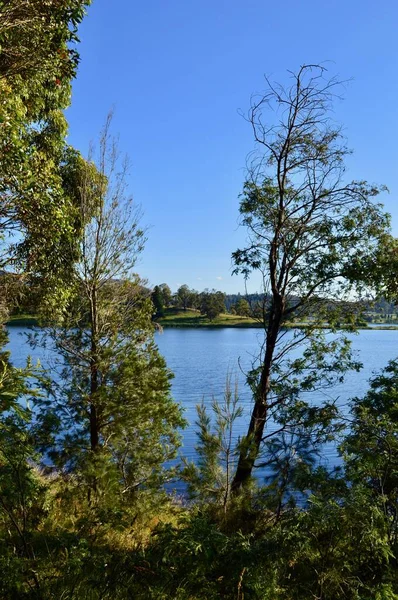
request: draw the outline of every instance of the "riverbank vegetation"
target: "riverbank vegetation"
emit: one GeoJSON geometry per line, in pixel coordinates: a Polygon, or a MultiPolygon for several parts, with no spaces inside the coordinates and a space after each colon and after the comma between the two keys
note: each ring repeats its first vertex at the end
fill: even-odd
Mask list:
{"type": "Polygon", "coordinates": [[[232,255],[236,269],[248,277],[252,271],[261,272],[264,288],[256,297],[229,298],[216,289],[197,293],[184,284],[173,294],[165,282],[152,289],[134,272],[147,235],[138,208],[131,202],[127,187],[128,163],[121,159],[107,119],[96,148],[86,159],[66,142],[67,124],[62,112],[69,104],[71,82],[79,65],[77,29],[90,2],[77,0],[0,3],[0,86],[5,99],[0,108],[0,232],[3,242],[0,313],[3,325],[10,317],[27,319],[33,306],[40,324],[25,342],[52,350],[50,369],[30,362],[18,369],[6,349],[6,329],[0,335],[0,597],[10,599],[116,600],[121,599],[348,600],[398,599],[398,362],[393,361],[369,383],[369,393],[352,399],[349,423],[340,414],[332,390],[349,369],[360,369],[346,335],[357,330],[363,291],[385,296],[389,311],[396,301],[396,243],[389,235],[389,218],[374,200],[384,188],[344,179],[345,142],[329,117],[338,81],[328,79],[324,67],[310,65],[300,68],[286,88],[267,81],[267,91],[253,103],[249,117],[260,152],[245,181],[240,208],[242,223],[248,230],[248,245],[232,255]],[[171,374],[155,343],[156,321],[165,326],[259,326],[264,332],[246,379],[254,401],[246,435],[238,439],[234,428],[242,415],[238,390],[228,376],[223,400],[198,405],[196,461],[185,460],[180,436],[185,424],[182,408],[171,398],[171,374]],[[327,470],[319,460],[325,443],[337,446],[341,466],[327,470]],[[326,401],[316,405],[310,400],[312,391],[323,391],[326,401]],[[306,324],[285,337],[287,325],[306,324]]]}

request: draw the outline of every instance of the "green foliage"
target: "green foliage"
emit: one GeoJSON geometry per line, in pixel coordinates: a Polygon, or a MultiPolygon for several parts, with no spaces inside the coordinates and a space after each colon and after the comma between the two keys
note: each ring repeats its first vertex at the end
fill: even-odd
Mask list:
{"type": "Polygon", "coordinates": [[[344,500],[322,500],[316,497],[311,498],[307,510],[291,515],[280,527],[278,534],[281,546],[281,551],[278,558],[279,585],[284,592],[280,597],[289,599],[291,593],[296,598],[321,597],[327,599],[357,599],[374,598],[378,594],[387,598],[394,598],[390,567],[391,552],[389,548],[386,525],[381,507],[370,503],[368,495],[359,489],[348,492],[344,500]]]}
{"type": "MultiPolygon", "coordinates": [[[[0,175],[1,241],[8,244],[15,231],[21,236],[1,260],[0,269],[12,262],[25,270],[27,278],[2,275],[0,315],[5,320],[9,303],[18,304],[22,289],[29,289],[31,302],[40,302],[47,328],[32,336],[32,343],[48,343],[58,356],[50,382],[39,367],[13,368],[7,352],[0,350],[0,596],[6,598],[92,600],[136,598],[292,600],[398,600],[397,555],[398,433],[398,361],[394,361],[373,381],[366,397],[352,401],[352,427],[341,446],[346,466],[332,474],[315,464],[321,447],[342,431],[334,402],[313,406],[305,394],[341,382],[347,368],[358,368],[345,335],[330,335],[320,329],[354,331],[358,323],[356,307],[340,300],[362,286],[378,287],[389,299],[396,300],[396,241],[387,234],[388,218],[372,200],[382,189],[362,181],[342,184],[346,149],[328,117],[335,81],[324,81],[322,67],[303,66],[290,90],[271,88],[249,114],[258,142],[265,151],[257,176],[246,181],[239,210],[250,237],[248,246],[233,253],[236,269],[248,276],[253,269],[261,272],[266,293],[255,309],[266,331],[265,343],[248,376],[255,404],[248,435],[238,442],[233,430],[242,413],[228,377],[223,404],[213,401],[211,416],[203,403],[198,409],[198,461],[185,464],[182,474],[194,503],[186,508],[166,496],[161,487],[175,471],[164,465],[176,456],[183,415],[170,396],[171,375],[154,342],[153,305],[159,318],[172,301],[170,288],[163,283],[151,294],[133,270],[146,238],[137,211],[126,196],[127,163],[119,165],[117,149],[109,135],[110,117],[102,134],[97,163],[64,144],[67,128],[62,111],[70,102],[70,86],[79,61],[74,45],[88,0],[0,1],[0,175]],[[276,102],[287,110],[275,125],[263,126],[260,111],[276,102]],[[257,466],[266,470],[264,485],[233,494],[257,466]],[[284,338],[287,321],[306,320],[307,327],[284,338]],[[242,478],[232,479],[238,454],[242,478]]],[[[201,320],[186,308],[198,308],[212,323],[225,308],[225,295],[212,289],[200,295],[183,284],[175,297],[188,319],[201,320]]],[[[250,304],[240,297],[233,310],[247,318],[250,304]]],[[[1,349],[7,341],[4,331],[0,337],[1,349]]]]}
{"type": "Polygon", "coordinates": [[[381,240],[379,245],[370,252],[361,257],[357,257],[353,262],[348,275],[353,279],[359,279],[363,281],[365,290],[370,289],[373,295],[377,295],[379,301],[379,305],[386,305],[386,299],[394,304],[386,311],[394,314],[398,298],[397,278],[396,276],[398,265],[398,240],[390,235],[384,235],[381,240]]]}
{"type": "Polygon", "coordinates": [[[371,380],[370,389],[364,398],[353,398],[351,407],[352,419],[350,431],[341,447],[346,464],[347,477],[356,484],[368,487],[374,496],[376,502],[381,504],[388,519],[390,541],[396,552],[398,548],[398,500],[398,369],[398,361],[391,361],[382,373],[371,380]]]}
{"type": "Polygon", "coordinates": [[[285,406],[295,406],[305,392],[329,386],[343,376],[346,369],[358,367],[351,358],[348,339],[341,334],[331,341],[322,336],[321,330],[327,323],[334,333],[338,328],[353,332],[357,324],[357,316],[347,309],[346,300],[362,287],[356,285],[352,267],[374,252],[388,232],[389,218],[373,200],[384,188],[370,185],[363,181],[344,182],[344,160],[348,153],[340,132],[331,121],[330,114],[337,81],[325,79],[325,69],[318,65],[304,65],[293,75],[293,82],[289,88],[268,82],[268,90],[259,98],[253,99],[249,117],[259,149],[259,155],[245,183],[240,205],[241,222],[248,230],[248,246],[234,252],[235,273],[243,273],[246,278],[254,271],[259,272],[263,279],[264,297],[261,315],[265,337],[257,360],[248,374],[248,381],[253,390],[254,406],[245,442],[242,446],[233,488],[238,490],[250,476],[264,438],[264,431],[280,407],[286,413],[285,406]],[[307,321],[308,327],[294,333],[294,340],[286,339],[284,325],[291,319],[307,321]],[[300,347],[301,356],[297,359],[291,357],[300,347]],[[283,109],[280,117],[276,115],[282,105],[283,109]]]}
{"type": "Polygon", "coordinates": [[[242,416],[243,411],[239,404],[237,383],[232,391],[231,376],[228,375],[224,395],[224,400],[221,404],[214,399],[211,405],[213,415],[210,416],[204,403],[197,406],[198,419],[196,423],[197,429],[198,444],[195,448],[197,455],[195,462],[186,462],[182,474],[183,479],[188,482],[188,493],[191,498],[202,504],[212,503],[226,511],[230,500],[231,487],[233,472],[236,460],[237,446],[236,435],[234,431],[234,425],[237,419],[242,416]]]}
{"type": "Polygon", "coordinates": [[[196,599],[219,598],[245,598],[259,600],[287,600],[293,598],[300,600],[316,597],[326,600],[370,600],[374,598],[395,600],[397,596],[397,582],[382,509],[371,503],[367,493],[358,489],[349,493],[343,503],[313,497],[307,511],[294,511],[275,525],[272,520],[258,522],[258,530],[245,534],[238,531],[227,533],[207,517],[195,511],[182,515],[178,524],[159,527],[142,557],[136,556],[137,575],[134,579],[136,597],[196,599]]]}
{"type": "MultiPolygon", "coordinates": [[[[29,408],[29,398],[38,397],[38,391],[35,387],[40,381],[44,384],[43,375],[39,366],[33,367],[29,360],[25,368],[14,368],[9,361],[9,353],[2,350],[0,354],[0,527],[0,593],[2,597],[17,597],[24,589],[29,588],[38,592],[39,584],[35,570],[35,556],[33,546],[33,540],[38,524],[45,514],[45,493],[46,487],[41,481],[34,462],[39,458],[34,449],[34,442],[30,429],[32,414],[29,408]]],[[[1,346],[5,344],[7,338],[3,330],[1,337],[1,346]]]]}
{"type": "MultiPolygon", "coordinates": [[[[185,470],[195,505],[188,508],[170,504],[165,495],[152,490],[153,480],[131,492],[121,493],[121,476],[114,458],[119,447],[117,437],[122,430],[138,437],[129,450],[136,463],[126,461],[127,482],[146,462],[148,445],[157,455],[156,441],[147,430],[153,425],[153,413],[146,422],[145,398],[152,378],[141,371],[133,357],[127,357],[113,379],[115,422],[115,440],[91,457],[87,454],[73,472],[56,471],[50,476],[37,470],[36,437],[30,430],[28,413],[3,417],[0,432],[0,590],[4,597],[92,599],[157,598],[204,599],[305,600],[314,596],[328,600],[396,600],[398,594],[396,529],[395,444],[397,366],[394,361],[382,375],[374,380],[365,399],[353,401],[353,426],[344,445],[347,467],[334,476],[313,465],[313,439],[324,442],[333,431],[334,407],[287,406],[287,423],[301,423],[302,431],[295,429],[291,436],[273,437],[267,450],[274,472],[265,486],[242,499],[226,497],[232,480],[226,475],[234,459],[234,422],[240,413],[236,395],[227,384],[224,405],[213,404],[213,418],[199,406],[199,461],[185,470]],[[137,416],[137,429],[128,429],[133,421],[128,396],[142,387],[137,416]],[[297,504],[297,492],[305,495],[307,502],[297,504]],[[96,493],[90,492],[89,480],[96,482],[96,493]],[[281,490],[287,498],[281,503],[281,490]]],[[[156,366],[165,375],[162,362],[156,366]]]]}
{"type": "Polygon", "coordinates": [[[170,288],[166,283],[162,283],[159,287],[160,291],[161,291],[163,303],[165,307],[166,308],[171,306],[172,302],[172,294],[170,288]]]}
{"type": "Polygon", "coordinates": [[[152,293],[151,297],[155,310],[155,317],[163,317],[165,313],[164,307],[165,308],[163,296],[161,288],[159,286],[155,286],[155,287],[152,293]]]}
{"type": "Polygon", "coordinates": [[[2,99],[0,111],[0,200],[2,219],[0,238],[8,243],[9,252],[2,256],[1,269],[12,262],[26,272],[40,274],[57,299],[54,304],[64,302],[65,286],[60,278],[65,280],[64,268],[73,258],[76,212],[73,200],[63,188],[61,165],[63,161],[67,124],[62,112],[70,103],[71,80],[75,75],[79,57],[73,46],[78,40],[76,35],[77,27],[84,15],[88,1],[76,0],[22,2],[18,0],[0,3],[0,94],[2,99]],[[9,244],[16,230],[21,235],[16,243],[9,244]]]}
{"type": "Polygon", "coordinates": [[[182,285],[181,285],[177,291],[176,295],[176,299],[178,303],[182,306],[184,311],[186,311],[190,303],[191,294],[191,290],[189,288],[186,284],[182,285]]]}
{"type": "Polygon", "coordinates": [[[178,598],[182,600],[194,599],[239,598],[266,598],[269,596],[246,593],[250,590],[250,584],[242,586],[242,580],[246,580],[246,572],[251,560],[251,568],[256,566],[251,548],[250,539],[238,533],[228,536],[220,532],[216,526],[200,515],[193,515],[189,519],[183,518],[178,528],[168,526],[158,529],[153,543],[145,555],[152,572],[151,581],[141,579],[141,592],[138,597],[161,598],[178,598]]]}
{"type": "Polygon", "coordinates": [[[248,317],[250,314],[250,306],[247,300],[240,298],[233,307],[235,312],[235,314],[248,317]]]}
{"type": "MultiPolygon", "coordinates": [[[[70,267],[66,310],[62,306],[51,315],[47,305],[47,327],[32,333],[31,344],[48,343],[58,356],[58,365],[53,365],[51,382],[40,376],[41,394],[32,394],[26,375],[32,375],[32,369],[22,372],[10,367],[7,353],[2,354],[1,399],[4,412],[0,428],[0,503],[1,589],[4,597],[49,598],[104,598],[125,597],[118,579],[119,562],[108,578],[106,566],[116,559],[123,563],[129,551],[143,542],[169,502],[160,490],[169,475],[163,463],[174,457],[179,443],[178,428],[184,425],[180,410],[170,396],[170,374],[155,345],[152,318],[153,307],[147,291],[132,269],[143,244],[144,234],[138,223],[138,214],[124,195],[123,170],[116,181],[70,150],[63,168],[63,188],[80,203],[74,228],[81,232],[80,244],[70,267]],[[35,410],[31,422],[19,403],[28,392],[35,410]],[[45,459],[42,474],[35,465],[41,460],[36,450],[41,450],[45,459]]],[[[101,157],[116,158],[117,154],[101,146],[101,157]]],[[[110,141],[106,130],[102,139],[105,144],[110,141]]],[[[166,521],[174,511],[165,509],[166,521]]]]}
{"type": "Polygon", "coordinates": [[[44,343],[50,338],[59,360],[60,377],[54,380],[51,394],[35,403],[39,412],[36,422],[37,441],[41,450],[47,454],[57,467],[79,473],[94,503],[103,503],[105,495],[117,506],[126,504],[140,488],[157,488],[164,479],[164,463],[174,457],[179,441],[178,428],[184,424],[180,409],[173,401],[170,394],[170,374],[155,345],[152,321],[153,305],[145,287],[132,270],[145,240],[144,232],[139,226],[139,214],[125,194],[126,163],[118,164],[118,154],[109,133],[110,116],[101,135],[97,171],[92,162],[82,163],[79,187],[82,230],[79,258],[75,263],[70,280],[71,299],[64,314],[53,314],[53,322],[44,332],[44,340],[38,332],[32,343],[44,343]]]}
{"type": "Polygon", "coordinates": [[[0,541],[0,572],[4,575],[1,579],[0,588],[3,597],[9,597],[10,587],[15,595],[23,590],[27,583],[32,589],[39,590],[39,584],[35,568],[35,556],[33,542],[37,526],[45,514],[45,488],[33,466],[31,461],[35,457],[32,440],[27,427],[26,420],[29,414],[25,413],[24,418],[11,414],[1,419],[0,430],[0,529],[2,533],[0,541]]]}
{"type": "Polygon", "coordinates": [[[205,315],[212,322],[218,315],[226,310],[225,305],[225,294],[222,292],[214,290],[204,290],[200,295],[200,312],[205,315]]]}

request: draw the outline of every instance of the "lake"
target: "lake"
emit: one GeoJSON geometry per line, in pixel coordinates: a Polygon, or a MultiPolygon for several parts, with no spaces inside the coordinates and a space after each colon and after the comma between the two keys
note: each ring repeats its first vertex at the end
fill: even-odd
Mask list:
{"type": "MultiPolygon", "coordinates": [[[[238,388],[240,400],[244,409],[244,417],[240,419],[234,432],[235,438],[245,432],[251,408],[251,399],[250,392],[245,384],[244,371],[250,368],[253,358],[257,354],[262,335],[259,329],[230,328],[214,329],[176,329],[170,328],[156,334],[156,341],[169,367],[175,376],[172,382],[173,397],[183,406],[189,425],[184,434],[184,445],[180,452],[188,458],[194,459],[196,438],[195,433],[196,405],[203,400],[210,405],[213,398],[222,400],[228,373],[238,380],[238,388]]],[[[398,330],[374,330],[368,329],[351,336],[353,348],[364,367],[359,373],[351,372],[346,375],[345,382],[327,391],[327,395],[337,400],[339,406],[346,412],[349,399],[355,396],[361,396],[366,392],[369,378],[383,368],[392,359],[398,355],[398,330]]],[[[24,334],[29,330],[18,326],[10,326],[8,330],[10,339],[8,348],[11,352],[11,359],[16,366],[24,366],[27,356],[31,355],[33,360],[39,359],[44,367],[50,364],[51,351],[40,349],[32,350],[26,343],[24,334]]],[[[331,444],[325,448],[323,459],[326,464],[333,465],[336,460],[336,450],[331,444]]],[[[318,392],[314,399],[322,400],[326,396],[318,392]]]]}

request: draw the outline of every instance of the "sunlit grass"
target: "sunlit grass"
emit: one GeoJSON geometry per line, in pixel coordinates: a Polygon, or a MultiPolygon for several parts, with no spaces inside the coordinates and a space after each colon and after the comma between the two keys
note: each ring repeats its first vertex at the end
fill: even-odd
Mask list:
{"type": "Polygon", "coordinates": [[[205,316],[200,314],[200,311],[192,309],[188,309],[184,311],[180,309],[170,308],[172,309],[166,309],[165,316],[156,320],[164,327],[170,326],[177,327],[250,327],[259,327],[260,325],[257,321],[249,317],[243,317],[226,313],[221,314],[211,321],[205,316]]]}

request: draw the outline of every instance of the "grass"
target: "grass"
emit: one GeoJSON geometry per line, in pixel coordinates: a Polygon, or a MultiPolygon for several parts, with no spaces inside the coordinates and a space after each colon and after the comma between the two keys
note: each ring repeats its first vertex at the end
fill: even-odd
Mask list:
{"type": "Polygon", "coordinates": [[[221,314],[213,320],[211,321],[197,310],[191,309],[184,311],[181,309],[173,308],[165,309],[165,316],[155,320],[163,327],[211,327],[215,328],[220,327],[260,327],[259,323],[252,318],[228,314],[221,314]]]}
{"type": "MultiPolygon", "coordinates": [[[[163,327],[198,328],[198,327],[217,328],[229,327],[238,328],[261,328],[262,326],[259,322],[249,317],[243,317],[225,313],[221,314],[212,321],[200,314],[199,310],[191,309],[184,310],[180,308],[167,308],[164,317],[155,320],[163,327]]],[[[383,330],[388,329],[393,330],[398,328],[397,326],[387,324],[374,327],[368,327],[365,323],[358,328],[363,329],[383,330]]],[[[287,328],[304,328],[309,326],[309,323],[286,322],[284,326],[287,328]]],[[[328,329],[327,324],[323,328],[328,329]]]]}

